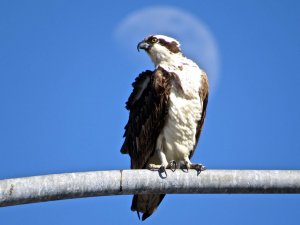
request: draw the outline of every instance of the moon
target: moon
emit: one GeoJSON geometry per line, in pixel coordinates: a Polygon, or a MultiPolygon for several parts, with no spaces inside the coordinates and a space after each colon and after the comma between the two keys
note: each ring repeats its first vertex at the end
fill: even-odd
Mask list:
{"type": "Polygon", "coordinates": [[[198,18],[187,12],[175,7],[169,6],[156,6],[142,9],[134,12],[128,15],[119,23],[114,32],[114,39],[127,51],[135,50],[137,43],[143,39],[143,38],[152,34],[161,34],[173,37],[180,42],[183,53],[189,58],[193,60],[202,68],[206,71],[209,78],[210,86],[210,93],[213,94],[218,86],[220,65],[220,55],[216,41],[212,33],[207,26],[198,18]]]}

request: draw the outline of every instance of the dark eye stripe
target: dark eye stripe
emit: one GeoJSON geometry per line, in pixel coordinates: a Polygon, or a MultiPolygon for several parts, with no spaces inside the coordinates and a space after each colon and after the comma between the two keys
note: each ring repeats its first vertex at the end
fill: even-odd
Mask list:
{"type": "Polygon", "coordinates": [[[176,53],[180,52],[180,48],[179,47],[175,41],[171,42],[171,43],[166,41],[163,39],[159,39],[159,43],[163,46],[164,46],[171,51],[171,52],[176,53]]]}

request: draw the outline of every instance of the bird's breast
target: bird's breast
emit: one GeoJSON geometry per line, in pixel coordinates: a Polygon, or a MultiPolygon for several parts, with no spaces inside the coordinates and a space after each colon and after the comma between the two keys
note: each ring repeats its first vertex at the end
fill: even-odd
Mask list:
{"type": "Polygon", "coordinates": [[[183,70],[177,73],[179,78],[180,86],[174,82],[172,86],[169,98],[169,106],[167,119],[164,127],[161,133],[161,138],[164,142],[162,150],[165,152],[168,161],[173,160],[183,160],[184,157],[188,156],[195,146],[196,140],[196,133],[197,125],[201,118],[202,106],[201,100],[199,95],[199,91],[201,83],[200,71],[192,71],[192,69],[189,71],[183,70]]]}

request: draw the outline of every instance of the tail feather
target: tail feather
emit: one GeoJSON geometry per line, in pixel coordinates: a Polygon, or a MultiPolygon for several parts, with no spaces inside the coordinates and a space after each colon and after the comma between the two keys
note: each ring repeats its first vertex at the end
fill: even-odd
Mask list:
{"type": "Polygon", "coordinates": [[[142,194],[138,195],[134,195],[132,202],[131,210],[133,211],[137,211],[139,217],[139,213],[143,213],[142,219],[143,221],[153,214],[152,213],[157,209],[157,208],[163,199],[165,195],[166,194],[142,194]]]}

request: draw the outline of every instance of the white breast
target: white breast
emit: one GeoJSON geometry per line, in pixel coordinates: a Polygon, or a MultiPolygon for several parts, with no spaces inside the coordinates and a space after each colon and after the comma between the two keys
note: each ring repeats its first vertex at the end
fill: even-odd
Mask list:
{"type": "MultiPolygon", "coordinates": [[[[165,69],[171,72],[175,72],[178,76],[181,83],[182,89],[178,88],[178,85],[172,85],[170,96],[168,115],[165,126],[159,136],[157,143],[157,150],[161,155],[163,152],[168,163],[172,160],[179,161],[183,160],[189,156],[194,147],[196,142],[195,138],[196,134],[197,125],[201,117],[202,105],[199,94],[199,91],[201,83],[201,71],[196,64],[189,60],[188,63],[182,65],[181,69],[165,66],[165,69]]],[[[164,162],[164,157],[158,157],[164,162]]],[[[165,65],[159,65],[163,67],[165,65]]]]}

